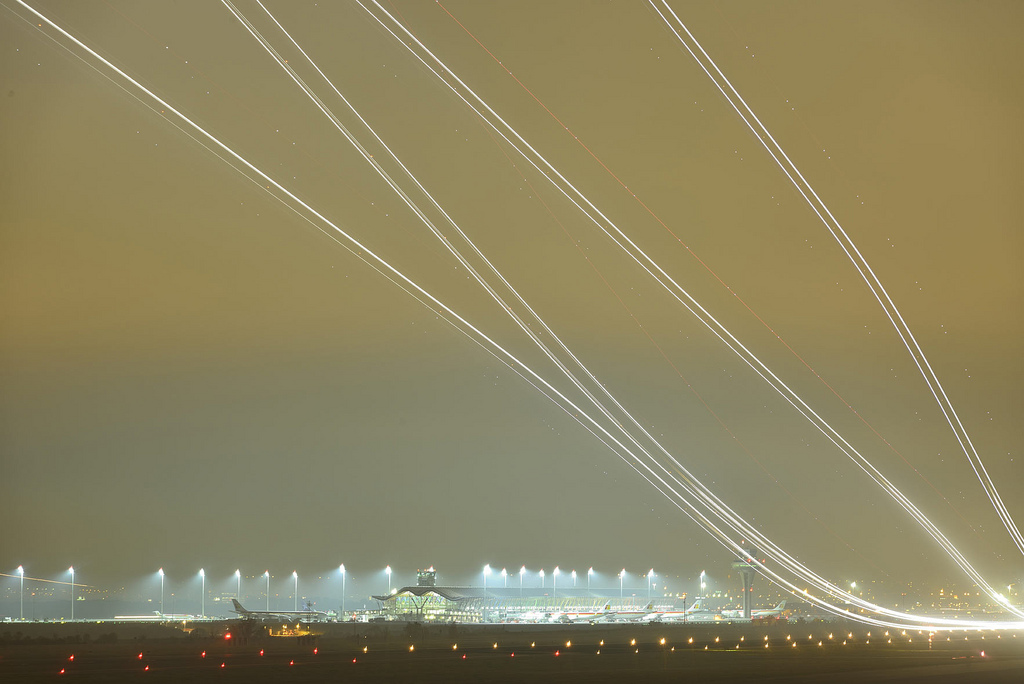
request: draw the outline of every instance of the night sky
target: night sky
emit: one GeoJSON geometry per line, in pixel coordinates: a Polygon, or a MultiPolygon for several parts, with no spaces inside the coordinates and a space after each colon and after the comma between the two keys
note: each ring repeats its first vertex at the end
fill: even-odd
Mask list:
{"type": "MultiPolygon", "coordinates": [[[[0,407],[0,571],[55,578],[73,563],[81,579],[98,585],[167,568],[174,572],[320,573],[341,563],[366,575],[390,563],[402,583],[427,564],[467,578],[479,566],[662,570],[670,575],[725,574],[730,555],[554,404],[442,319],[184,133],[146,97],[46,28],[11,0],[0,1],[0,407]]],[[[922,508],[996,586],[1018,581],[1023,565],[905,348],[850,262],[745,126],[648,5],[638,2],[445,2],[383,3],[554,166],[922,508]],[[804,366],[805,362],[857,411],[864,423],[804,366]]],[[[846,228],[907,319],[1014,517],[1023,521],[1022,402],[1024,89],[1023,6],[1016,2],[675,2],[676,10],[846,228]]],[[[269,2],[267,7],[417,178],[571,349],[666,448],[755,525],[821,574],[833,579],[932,583],[961,578],[951,562],[892,501],[654,282],[355,3],[269,2]]],[[[172,104],[561,387],[567,384],[224,7],[215,2],[37,2],[32,5],[172,104]]],[[[367,147],[380,147],[253,2],[236,3],[367,147]]]]}

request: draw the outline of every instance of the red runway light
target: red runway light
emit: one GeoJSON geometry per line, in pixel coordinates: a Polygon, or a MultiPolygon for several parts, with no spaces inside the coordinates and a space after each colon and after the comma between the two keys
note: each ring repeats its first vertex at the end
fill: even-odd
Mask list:
{"type": "Polygon", "coordinates": [[[262,648],[259,652],[259,655],[262,657],[264,655],[264,651],[262,648]]]}
{"type": "Polygon", "coordinates": [[[510,655],[510,657],[515,657],[515,653],[513,651],[510,655]]]}
{"type": "Polygon", "coordinates": [[[72,653],[68,659],[70,661],[74,661],[75,657],[74,653],[73,655],[72,653]]]}
{"type": "Polygon", "coordinates": [[[232,637],[231,633],[226,633],[224,637],[225,640],[230,640],[232,637]]]}
{"type": "Polygon", "coordinates": [[[294,660],[292,660],[289,662],[289,666],[293,666],[294,664],[294,660]]]}
{"type": "Polygon", "coordinates": [[[225,668],[225,664],[223,661],[220,666],[221,668],[225,668]]]}
{"type": "Polygon", "coordinates": [[[358,659],[354,658],[352,660],[353,663],[356,663],[358,659]]]}
{"type": "Polygon", "coordinates": [[[138,659],[142,659],[143,658],[143,654],[144,653],[140,652],[137,657],[138,659]]]}
{"type": "Polygon", "coordinates": [[[560,656],[560,651],[558,650],[556,650],[554,654],[556,657],[559,656],[560,656]]]}
{"type": "Polygon", "coordinates": [[[201,657],[204,658],[206,657],[206,651],[204,651],[201,653],[201,657]]]}
{"type": "Polygon", "coordinates": [[[63,675],[65,673],[65,669],[62,668],[59,673],[59,674],[63,675]]]}
{"type": "Polygon", "coordinates": [[[149,665],[147,665],[144,667],[144,671],[148,671],[149,669],[149,665]]]}
{"type": "Polygon", "coordinates": [[[466,654],[463,654],[462,657],[463,660],[467,659],[466,658],[466,654]]]}
{"type": "Polygon", "coordinates": [[[315,655],[319,654],[318,653],[318,648],[314,648],[313,653],[315,655]]]}

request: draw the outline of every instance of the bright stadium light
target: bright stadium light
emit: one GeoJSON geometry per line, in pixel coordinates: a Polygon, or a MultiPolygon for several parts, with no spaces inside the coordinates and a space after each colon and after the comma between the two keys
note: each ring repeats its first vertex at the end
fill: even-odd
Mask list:
{"type": "Polygon", "coordinates": [[[541,589],[545,588],[544,587],[544,584],[545,572],[542,568],[539,572],[539,576],[541,581],[541,589]]]}
{"type": "Polygon", "coordinates": [[[161,585],[160,604],[160,608],[161,616],[163,616],[165,612],[164,605],[164,591],[165,573],[162,567],[158,571],[160,579],[161,585]]]}
{"type": "Polygon", "coordinates": [[[339,566],[339,570],[342,576],[343,584],[342,607],[342,616],[344,619],[345,609],[346,580],[346,569],[343,563],[339,566]]]}
{"type": "Polygon", "coordinates": [[[619,574],[620,584],[620,601],[623,597],[623,581],[627,571],[623,568],[619,574]]]}
{"type": "Polygon", "coordinates": [[[650,600],[651,596],[652,582],[654,575],[654,571],[652,567],[647,574],[648,586],[648,599],[650,600]]]}
{"type": "Polygon", "coordinates": [[[236,569],[235,573],[236,581],[236,599],[240,601],[241,596],[240,595],[240,582],[241,578],[240,569],[236,569]]]}
{"type": "Polygon", "coordinates": [[[202,582],[201,608],[201,617],[205,617],[205,571],[201,568],[199,572],[202,582]]]}
{"type": "Polygon", "coordinates": [[[557,577],[560,573],[560,569],[557,565],[552,572],[553,582],[553,597],[557,597],[557,577]]]}
{"type": "Polygon", "coordinates": [[[297,612],[297,590],[298,578],[297,571],[293,571],[292,576],[293,574],[294,585],[293,596],[294,606],[293,610],[297,612]]]}
{"type": "Polygon", "coordinates": [[[591,578],[594,574],[594,571],[593,567],[588,568],[587,583],[588,592],[589,594],[591,587],[591,578]]]}
{"type": "Polygon", "coordinates": [[[572,570],[571,575],[573,582],[573,586],[575,590],[577,578],[577,574],[576,569],[572,570]]]}
{"type": "Polygon", "coordinates": [[[71,576],[71,617],[71,621],[74,621],[74,603],[75,599],[74,595],[75,581],[75,571],[73,566],[70,566],[68,570],[71,576]]]}
{"type": "Polygon", "coordinates": [[[270,577],[269,570],[266,570],[264,574],[266,581],[266,609],[269,613],[270,607],[269,608],[270,587],[270,577]]]}
{"type": "Polygon", "coordinates": [[[20,621],[24,621],[24,570],[23,566],[19,565],[17,571],[20,577],[20,621]]]}
{"type": "Polygon", "coordinates": [[[391,595],[391,580],[392,570],[390,565],[387,565],[385,569],[386,574],[388,579],[388,594],[391,595]]]}
{"type": "Polygon", "coordinates": [[[521,567],[519,572],[520,580],[520,596],[522,599],[523,591],[523,578],[527,571],[525,565],[521,567]]]}
{"type": "Polygon", "coordinates": [[[703,569],[700,574],[700,598],[706,598],[705,595],[706,586],[705,579],[706,574],[703,569]]]}
{"type": "Polygon", "coordinates": [[[487,577],[491,574],[492,570],[490,564],[486,564],[483,568],[483,590],[486,594],[486,583],[487,577]]]}
{"type": "Polygon", "coordinates": [[[507,579],[508,575],[507,571],[504,567],[501,571],[501,575],[503,579],[504,588],[507,588],[507,579]]]}

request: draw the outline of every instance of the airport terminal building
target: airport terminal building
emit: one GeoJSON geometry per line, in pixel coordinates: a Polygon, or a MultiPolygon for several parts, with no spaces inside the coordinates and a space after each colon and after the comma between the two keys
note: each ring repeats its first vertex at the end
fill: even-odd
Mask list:
{"type": "Polygon", "coordinates": [[[675,610],[675,598],[655,597],[610,597],[593,593],[586,589],[564,588],[554,589],[491,587],[448,587],[436,585],[436,573],[432,568],[417,572],[417,585],[399,588],[389,595],[373,596],[380,606],[380,615],[388,620],[454,622],[528,622],[547,621],[551,616],[563,613],[596,612],[610,605],[613,610],[644,610],[652,601],[656,610],[675,610]]]}

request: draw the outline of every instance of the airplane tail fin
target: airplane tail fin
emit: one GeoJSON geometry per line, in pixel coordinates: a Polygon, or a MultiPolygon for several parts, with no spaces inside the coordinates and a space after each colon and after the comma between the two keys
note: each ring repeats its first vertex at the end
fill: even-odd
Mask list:
{"type": "Polygon", "coordinates": [[[775,609],[781,611],[785,609],[786,604],[786,600],[782,600],[775,609]]]}
{"type": "Polygon", "coordinates": [[[649,602],[645,608],[645,610],[649,612],[653,610],[653,601],[651,602],[649,602]]]}
{"type": "Polygon", "coordinates": [[[233,598],[232,603],[234,608],[234,612],[241,614],[245,614],[249,612],[238,602],[238,600],[233,598]]]}

